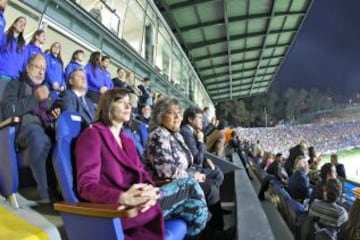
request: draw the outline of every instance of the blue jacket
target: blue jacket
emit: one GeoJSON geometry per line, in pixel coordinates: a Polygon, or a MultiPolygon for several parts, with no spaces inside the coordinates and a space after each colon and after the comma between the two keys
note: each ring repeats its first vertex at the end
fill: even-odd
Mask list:
{"type": "Polygon", "coordinates": [[[96,68],[94,73],[93,68],[91,64],[89,62],[84,68],[85,70],[88,83],[88,91],[90,91],[99,92],[100,88],[104,86],[106,86],[101,68],[98,65],[96,68]]]}
{"type": "Polygon", "coordinates": [[[53,55],[49,53],[45,55],[46,63],[46,67],[45,80],[50,89],[52,89],[52,84],[56,82],[58,82],[60,87],[65,86],[65,80],[64,76],[63,67],[59,59],[57,58],[53,55]]]}
{"type": "Polygon", "coordinates": [[[17,37],[16,39],[15,37],[7,49],[6,46],[7,36],[4,32],[3,34],[0,43],[0,75],[5,75],[10,77],[14,79],[18,79],[22,70],[24,54],[24,49],[17,51],[17,37]]]}
{"type": "Polygon", "coordinates": [[[4,16],[3,15],[3,11],[0,11],[0,41],[2,37],[5,29],[6,24],[6,20],[4,16]]]}
{"type": "Polygon", "coordinates": [[[103,75],[105,86],[109,89],[115,88],[114,87],[113,81],[112,81],[110,72],[106,69],[102,69],[103,75]]]}
{"type": "Polygon", "coordinates": [[[290,196],[296,200],[300,200],[302,201],[310,197],[310,191],[311,193],[309,179],[303,172],[299,171],[295,171],[290,177],[288,181],[287,191],[290,195],[290,196]]]}
{"type": "Polygon", "coordinates": [[[37,46],[33,44],[27,44],[25,48],[24,53],[23,68],[21,69],[25,70],[29,59],[33,54],[43,54],[42,49],[37,46]]]}
{"type": "Polygon", "coordinates": [[[75,70],[76,69],[80,69],[78,68],[84,69],[84,66],[81,64],[77,62],[72,60],[66,67],[65,70],[65,77],[66,81],[69,79],[71,72],[75,70]]]}

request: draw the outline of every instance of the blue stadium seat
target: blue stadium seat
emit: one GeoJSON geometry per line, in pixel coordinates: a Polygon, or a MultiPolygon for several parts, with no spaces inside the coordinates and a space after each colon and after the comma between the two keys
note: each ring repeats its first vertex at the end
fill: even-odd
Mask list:
{"type": "MultiPolygon", "coordinates": [[[[124,239],[124,236],[121,225],[121,218],[137,216],[137,209],[126,209],[121,211],[117,210],[117,205],[111,204],[98,204],[79,202],[74,185],[72,161],[72,146],[82,129],[82,123],[81,118],[78,114],[69,112],[63,112],[58,120],[56,130],[56,143],[53,155],[53,163],[55,171],[65,202],[55,203],[55,209],[60,211],[64,224],[65,229],[70,240],[84,239],[91,240],[100,239],[115,240],[124,239]]],[[[165,222],[167,240],[178,240],[183,239],[186,233],[186,224],[183,220],[177,219],[173,219],[165,222]]]]}
{"type": "MultiPolygon", "coordinates": [[[[0,140],[1,144],[0,151],[0,194],[4,196],[10,203],[13,207],[18,208],[19,206],[15,194],[17,191],[19,183],[18,172],[18,164],[17,155],[15,149],[15,129],[14,124],[20,123],[20,118],[16,118],[3,119],[2,114],[0,108],[0,140]]],[[[6,81],[0,81],[0,104],[2,98],[5,87],[8,82],[6,81]]]]}

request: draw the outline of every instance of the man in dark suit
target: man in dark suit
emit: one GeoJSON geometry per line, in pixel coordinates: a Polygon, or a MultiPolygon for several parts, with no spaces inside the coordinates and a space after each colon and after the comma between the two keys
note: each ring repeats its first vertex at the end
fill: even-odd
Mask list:
{"type": "Polygon", "coordinates": [[[87,81],[85,73],[83,69],[75,69],[70,75],[68,81],[68,88],[65,92],[63,102],[62,111],[70,111],[79,113],[86,125],[90,125],[94,121],[95,115],[95,106],[93,102],[89,99],[85,97],[87,89],[87,81]]]}
{"type": "Polygon", "coordinates": [[[346,175],[344,165],[338,162],[338,158],[337,154],[332,154],[330,160],[332,165],[333,164],[336,168],[336,170],[337,176],[342,178],[346,179],[346,175]]]}
{"type": "Polygon", "coordinates": [[[224,175],[220,168],[215,166],[210,159],[206,159],[205,155],[206,149],[207,151],[206,145],[204,142],[204,133],[202,132],[203,124],[203,113],[201,109],[193,107],[190,107],[185,110],[183,117],[183,125],[181,128],[180,132],[183,137],[186,144],[190,150],[192,154],[194,160],[194,164],[197,169],[201,172],[205,174],[208,180],[210,180],[219,188],[222,184],[224,179],[224,175]]]}
{"type": "Polygon", "coordinates": [[[54,139],[54,132],[53,125],[60,113],[60,108],[54,104],[54,99],[52,99],[48,88],[44,83],[46,64],[44,56],[40,54],[33,54],[30,58],[27,64],[26,69],[19,78],[8,82],[5,88],[1,105],[1,112],[5,118],[20,116],[23,120],[16,130],[16,137],[15,141],[20,154],[24,161],[29,164],[36,182],[40,198],[44,201],[48,201],[53,189],[55,183],[51,163],[51,154],[52,142],[54,139]]]}

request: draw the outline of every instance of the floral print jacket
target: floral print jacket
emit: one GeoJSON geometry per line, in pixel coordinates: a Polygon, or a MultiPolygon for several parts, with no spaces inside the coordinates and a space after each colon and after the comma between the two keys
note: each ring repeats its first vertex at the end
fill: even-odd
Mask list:
{"type": "Polygon", "coordinates": [[[153,175],[154,179],[177,179],[190,177],[194,177],[195,170],[192,166],[193,162],[192,154],[186,145],[182,136],[179,132],[171,132],[162,126],[157,127],[150,133],[144,155],[144,162],[146,167],[150,172],[153,175]]]}

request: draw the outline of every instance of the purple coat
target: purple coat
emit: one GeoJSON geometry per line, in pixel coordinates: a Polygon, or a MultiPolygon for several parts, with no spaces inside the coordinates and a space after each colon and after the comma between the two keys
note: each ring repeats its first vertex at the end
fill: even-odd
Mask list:
{"type": "MultiPolygon", "coordinates": [[[[131,139],[125,134],[121,132],[120,137],[123,144],[123,149],[121,149],[107,126],[99,122],[97,122],[85,130],[80,136],[76,145],[77,190],[80,196],[87,201],[97,203],[117,203],[120,195],[124,191],[128,190],[132,184],[139,183],[152,183],[152,179],[144,168],[137,154],[135,146],[131,139]]],[[[164,222],[160,206],[157,204],[144,213],[139,213],[135,218],[122,219],[122,223],[126,236],[126,240],[147,239],[153,240],[158,239],[164,239],[164,222]]]]}

